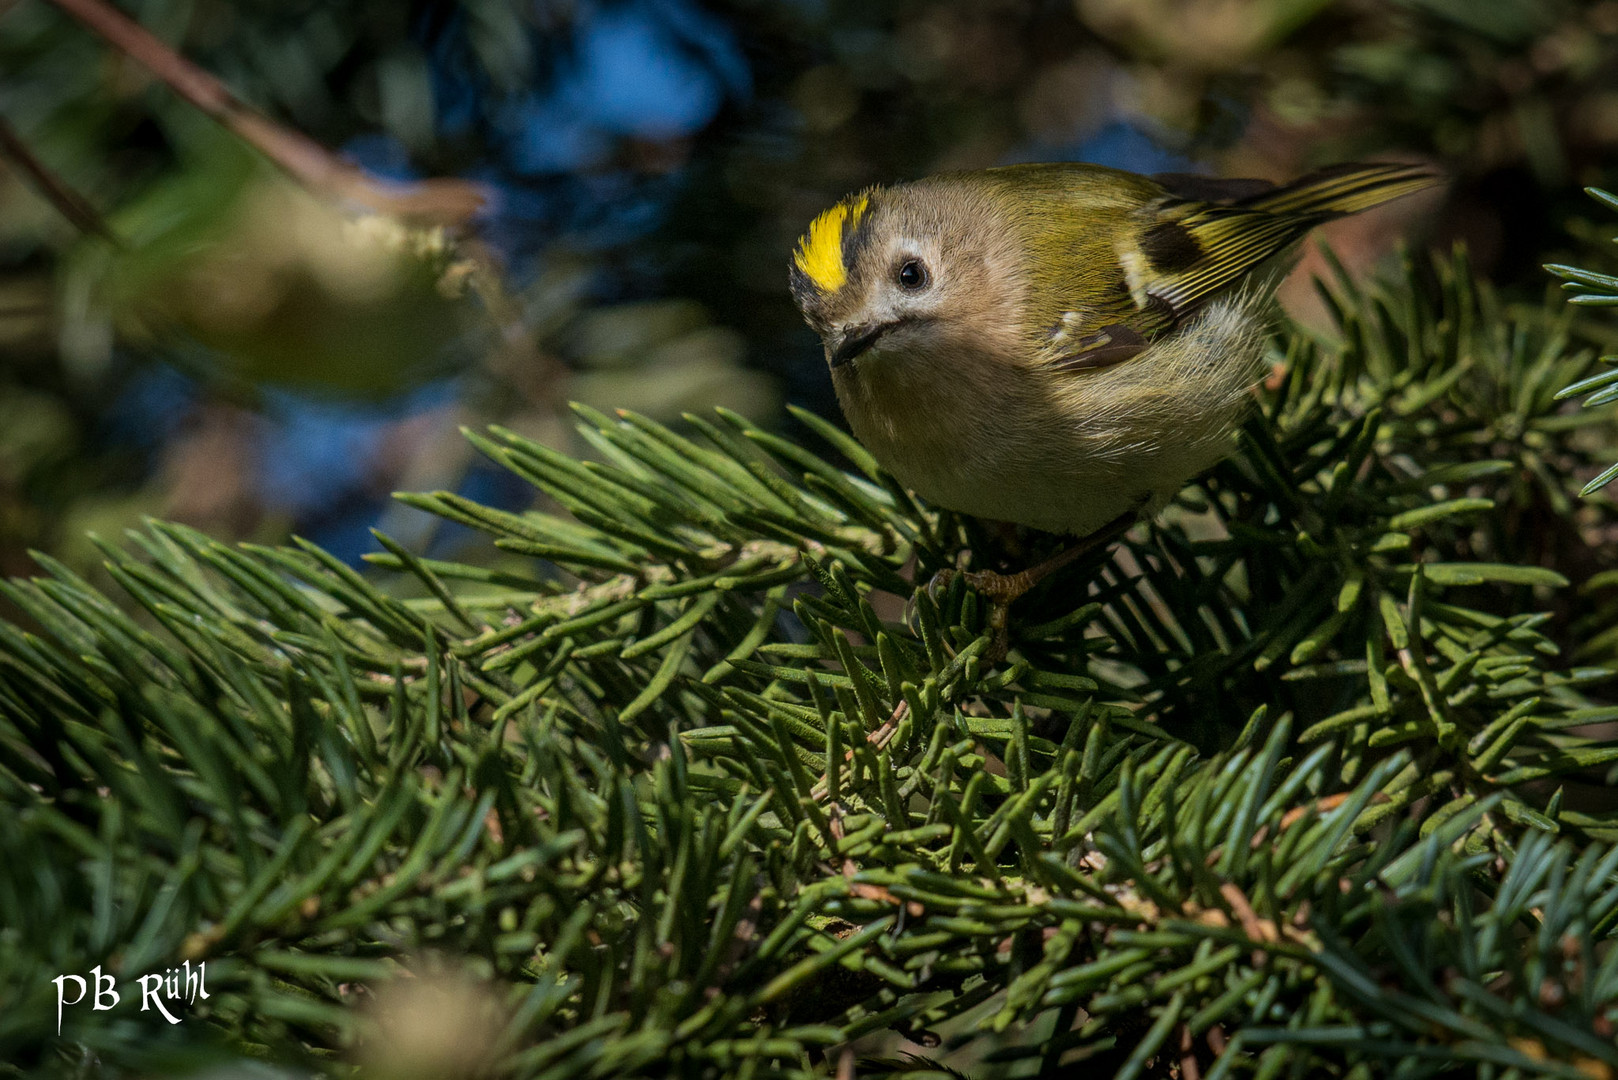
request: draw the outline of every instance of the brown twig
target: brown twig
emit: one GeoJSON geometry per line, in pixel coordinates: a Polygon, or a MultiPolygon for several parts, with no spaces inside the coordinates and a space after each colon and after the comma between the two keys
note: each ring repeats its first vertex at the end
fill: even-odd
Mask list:
{"type": "MultiPolygon", "coordinates": [[[[908,713],[908,701],[901,701],[895,708],[887,721],[875,730],[867,733],[867,741],[879,751],[887,746],[897,732],[898,725],[908,713]]],[[[829,796],[829,776],[824,774],[812,789],[811,795],[817,803],[823,801],[829,796]]],[[[852,762],[856,751],[852,748],[845,752],[844,759],[845,763],[852,762]]]]}
{"type": "Polygon", "coordinates": [[[120,246],[122,242],[111,230],[98,210],[87,200],[35,156],[31,149],[4,117],[0,117],[0,154],[12,162],[33,185],[37,191],[80,231],[96,236],[120,246]]]}
{"type": "Polygon", "coordinates": [[[1201,1072],[1200,1063],[1195,1050],[1192,1032],[1188,1024],[1181,1023],[1179,1027],[1180,1072],[1182,1080],[1201,1080],[1201,1072]]]}
{"type": "Polygon", "coordinates": [[[300,183],[319,194],[371,210],[427,224],[458,226],[469,220],[487,199],[483,187],[471,182],[447,177],[404,183],[378,180],[303,134],[275,122],[236,97],[222,82],[181,55],[160,39],[103,0],[49,0],[55,6],[152,73],[176,93],[264,155],[300,183]]]}

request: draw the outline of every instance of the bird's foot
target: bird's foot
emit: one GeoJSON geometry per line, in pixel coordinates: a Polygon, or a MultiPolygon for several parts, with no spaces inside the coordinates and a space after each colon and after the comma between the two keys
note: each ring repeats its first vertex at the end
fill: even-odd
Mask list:
{"type": "Polygon", "coordinates": [[[990,601],[987,625],[991,644],[983,656],[986,664],[999,663],[1009,652],[1009,612],[1011,605],[1047,577],[1088,553],[1106,545],[1126,531],[1137,519],[1137,511],[1131,510],[1119,516],[1093,533],[1074,542],[1045,561],[1016,573],[1006,574],[985,570],[965,572],[949,568],[938,570],[926,587],[929,596],[936,600],[959,575],[972,589],[990,601]]]}
{"type": "Polygon", "coordinates": [[[970,588],[989,601],[986,629],[991,641],[982,655],[983,662],[988,666],[1003,661],[1009,650],[1009,613],[1011,605],[1037,583],[1039,577],[1034,576],[1032,570],[1024,570],[1014,574],[1003,574],[987,570],[967,572],[946,568],[936,573],[927,587],[930,596],[936,597],[947,590],[955,577],[960,576],[970,588]]]}

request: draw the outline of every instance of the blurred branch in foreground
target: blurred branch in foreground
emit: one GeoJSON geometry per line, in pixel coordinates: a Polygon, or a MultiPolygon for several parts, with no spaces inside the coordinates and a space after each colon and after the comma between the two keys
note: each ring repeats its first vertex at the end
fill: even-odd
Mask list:
{"type": "Polygon", "coordinates": [[[99,212],[92,204],[37,158],[9,122],[0,115],[0,154],[13,163],[32,183],[37,190],[73,224],[84,233],[96,236],[115,244],[120,243],[99,212]]]}
{"type": "Polygon", "coordinates": [[[108,43],[140,63],[175,92],[270,159],[311,190],[368,209],[424,224],[463,225],[482,207],[488,196],[481,186],[465,180],[440,178],[402,183],[382,181],[338,157],[304,134],[276,123],[238,99],[222,82],[186,59],[146,29],[101,0],[49,0],[108,43]]]}

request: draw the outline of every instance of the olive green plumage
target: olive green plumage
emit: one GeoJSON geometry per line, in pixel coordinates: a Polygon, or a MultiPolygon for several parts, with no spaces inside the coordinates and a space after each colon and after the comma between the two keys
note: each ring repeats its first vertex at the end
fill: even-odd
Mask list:
{"type": "Polygon", "coordinates": [[[791,268],[791,288],[810,325],[821,334],[841,403],[856,434],[894,474],[926,497],[948,508],[1061,532],[1086,533],[1133,507],[1151,508],[1224,453],[1260,360],[1267,297],[1296,242],[1313,226],[1429,186],[1437,179],[1425,170],[1397,164],[1343,165],[1285,185],[1172,176],[1152,178],[1084,164],[1037,164],[939,176],[851,196],[818,217],[800,243],[791,268]]]}

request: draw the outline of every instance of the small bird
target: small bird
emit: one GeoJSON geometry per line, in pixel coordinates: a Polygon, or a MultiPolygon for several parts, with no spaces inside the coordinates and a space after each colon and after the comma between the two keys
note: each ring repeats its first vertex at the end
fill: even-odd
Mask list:
{"type": "Polygon", "coordinates": [[[1181,175],[1143,176],[1090,164],[1052,162],[946,174],[851,195],[814,218],[791,259],[790,288],[807,321],[822,339],[838,399],[855,435],[895,477],[933,504],[987,519],[1092,539],[1021,575],[972,574],[971,583],[1005,605],[1051,571],[1166,504],[1188,479],[1226,455],[1260,372],[1272,294],[1302,237],[1319,223],[1364,210],[1437,183],[1432,171],[1403,164],[1351,164],[1318,171],[1286,185],[1181,175]]]}

